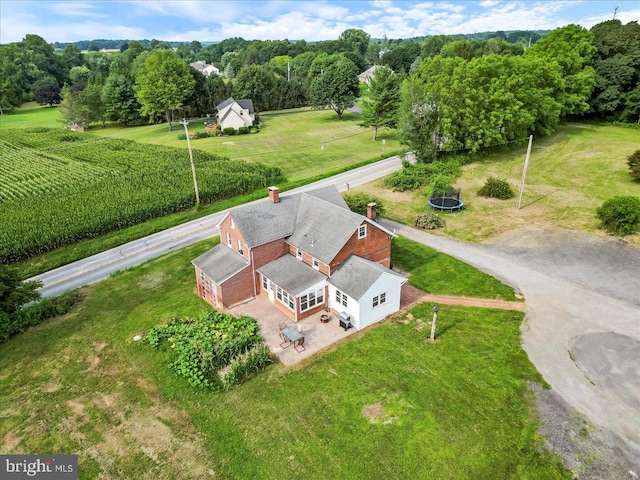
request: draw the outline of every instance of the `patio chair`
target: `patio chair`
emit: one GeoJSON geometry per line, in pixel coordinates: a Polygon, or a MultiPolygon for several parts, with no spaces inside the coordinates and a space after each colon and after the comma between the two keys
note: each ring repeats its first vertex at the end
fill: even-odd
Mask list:
{"type": "Polygon", "coordinates": [[[280,343],[280,347],[284,349],[289,347],[290,345],[291,347],[291,342],[281,331],[279,335],[282,341],[282,343],[280,343]]]}
{"type": "Polygon", "coordinates": [[[294,348],[297,352],[301,352],[306,350],[306,348],[304,345],[305,338],[303,337],[299,340],[298,340],[294,346],[294,348]]]}

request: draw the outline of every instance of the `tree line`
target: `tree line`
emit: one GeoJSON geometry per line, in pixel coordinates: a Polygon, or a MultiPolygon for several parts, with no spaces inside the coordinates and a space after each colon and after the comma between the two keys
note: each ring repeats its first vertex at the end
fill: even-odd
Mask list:
{"type": "Polygon", "coordinates": [[[252,99],[258,111],[290,108],[308,105],[333,108],[339,117],[359,96],[357,75],[371,65],[383,66],[364,106],[364,123],[375,127],[401,125],[406,140],[434,149],[477,149],[535,133],[550,133],[561,117],[582,116],[630,122],[638,121],[640,110],[640,28],[637,23],[612,20],[598,24],[589,30],[571,24],[541,37],[535,32],[498,32],[478,38],[438,35],[424,39],[372,40],[364,30],[347,29],[335,40],[311,43],[303,40],[249,41],[236,37],[205,46],[196,41],[173,48],[165,42],[151,40],[148,45],[133,40],[120,45],[120,51],[107,55],[98,51],[83,53],[73,44],[57,52],[38,35],[27,35],[23,41],[0,46],[0,106],[4,113],[31,99],[49,105],[61,103],[63,115],[69,122],[80,124],[114,122],[125,125],[166,120],[170,127],[176,117],[195,117],[214,113],[217,104],[230,96],[252,99]],[[220,67],[222,75],[205,77],[187,64],[197,58],[220,67]]]}

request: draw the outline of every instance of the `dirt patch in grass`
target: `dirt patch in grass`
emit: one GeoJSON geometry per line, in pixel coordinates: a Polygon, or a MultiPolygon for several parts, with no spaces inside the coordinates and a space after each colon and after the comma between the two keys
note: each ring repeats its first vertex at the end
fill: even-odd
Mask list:
{"type": "Polygon", "coordinates": [[[381,402],[373,404],[364,407],[362,413],[363,417],[368,418],[371,423],[376,424],[390,424],[399,417],[391,417],[385,413],[384,409],[381,402]]]}
{"type": "Polygon", "coordinates": [[[221,143],[224,145],[236,145],[236,142],[232,141],[226,141],[221,143]]]}

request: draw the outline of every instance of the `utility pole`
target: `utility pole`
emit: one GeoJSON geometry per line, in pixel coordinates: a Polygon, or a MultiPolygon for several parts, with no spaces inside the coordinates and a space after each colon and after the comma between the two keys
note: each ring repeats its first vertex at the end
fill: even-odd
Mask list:
{"type": "Polygon", "coordinates": [[[189,134],[187,126],[188,126],[188,121],[184,118],[180,123],[184,126],[185,132],[188,148],[191,166],[193,179],[196,198],[196,205],[200,205],[200,201],[196,175],[195,166],[191,149],[190,142],[189,134]]]}
{"type": "Polygon", "coordinates": [[[287,80],[289,83],[290,79],[290,68],[291,70],[290,62],[288,62],[287,67],[287,80]]]}
{"type": "Polygon", "coordinates": [[[530,134],[528,147],[524,166],[520,188],[519,197],[517,207],[518,211],[521,207],[521,203],[523,192],[525,181],[527,170],[532,144],[533,135],[530,134]]]}
{"type": "Polygon", "coordinates": [[[616,15],[617,13],[618,8],[619,10],[619,6],[616,6],[614,10],[613,20],[615,20],[616,15]]]}

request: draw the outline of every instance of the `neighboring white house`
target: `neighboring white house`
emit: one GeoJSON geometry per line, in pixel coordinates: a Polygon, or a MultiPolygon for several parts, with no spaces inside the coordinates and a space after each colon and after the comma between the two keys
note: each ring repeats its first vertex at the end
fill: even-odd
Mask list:
{"type": "Polygon", "coordinates": [[[212,73],[216,75],[220,75],[220,71],[218,68],[203,61],[197,61],[189,64],[190,66],[200,72],[206,77],[210,76],[212,73]]]}
{"type": "Polygon", "coordinates": [[[248,127],[252,126],[255,120],[255,113],[252,100],[246,99],[236,100],[231,97],[230,98],[221,103],[217,107],[217,120],[222,129],[231,127],[237,130],[241,127],[248,127]]]}
{"type": "Polygon", "coordinates": [[[352,254],[348,259],[337,268],[327,280],[329,307],[335,311],[349,313],[354,328],[361,329],[381,320],[400,309],[400,298],[401,286],[407,281],[404,277],[377,263],[352,254]]]}
{"type": "Polygon", "coordinates": [[[360,74],[358,77],[359,82],[361,83],[365,83],[368,85],[370,82],[371,77],[372,77],[377,69],[382,67],[379,65],[374,65],[360,74]]]}

